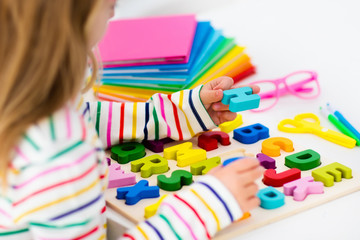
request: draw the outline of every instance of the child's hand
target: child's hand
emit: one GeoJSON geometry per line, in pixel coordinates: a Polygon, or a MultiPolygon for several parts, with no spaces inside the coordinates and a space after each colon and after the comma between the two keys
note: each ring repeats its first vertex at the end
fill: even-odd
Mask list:
{"type": "MultiPolygon", "coordinates": [[[[229,106],[221,103],[223,96],[223,90],[227,90],[232,88],[233,84],[233,79],[229,77],[224,76],[216,79],[208,83],[203,86],[200,92],[200,97],[202,101],[210,116],[216,125],[218,125],[224,122],[233,120],[236,118],[237,114],[229,111],[229,106]]],[[[254,93],[258,93],[260,88],[254,85],[250,85],[254,93]]]]}
{"type": "Polygon", "coordinates": [[[237,201],[243,213],[247,212],[252,209],[259,206],[260,201],[256,195],[258,191],[258,186],[254,181],[263,175],[264,168],[260,166],[258,159],[249,158],[245,158],[240,160],[235,161],[226,166],[220,166],[213,169],[208,173],[214,176],[224,184],[229,190],[233,195],[237,201]]]}

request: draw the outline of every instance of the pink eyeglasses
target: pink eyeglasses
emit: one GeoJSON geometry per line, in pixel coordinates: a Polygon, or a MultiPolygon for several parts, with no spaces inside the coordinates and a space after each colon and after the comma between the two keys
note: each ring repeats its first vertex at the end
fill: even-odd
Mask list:
{"type": "Polygon", "coordinates": [[[287,94],[291,94],[302,99],[312,99],[318,97],[320,93],[320,88],[319,83],[317,77],[317,73],[312,71],[298,71],[290,74],[282,78],[273,80],[265,80],[252,82],[251,84],[258,85],[260,88],[260,92],[259,94],[261,99],[259,108],[251,110],[253,112],[262,112],[268,110],[276,105],[279,99],[279,97],[287,94]]]}

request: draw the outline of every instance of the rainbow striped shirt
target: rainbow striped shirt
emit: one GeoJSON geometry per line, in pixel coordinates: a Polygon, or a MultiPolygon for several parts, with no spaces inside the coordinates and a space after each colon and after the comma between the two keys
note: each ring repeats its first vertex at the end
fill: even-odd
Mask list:
{"type": "MultiPolygon", "coordinates": [[[[71,239],[106,239],[106,225],[104,192],[107,187],[108,169],[103,149],[130,139],[160,139],[166,137],[181,140],[190,138],[196,134],[215,126],[199,98],[200,87],[192,90],[186,90],[170,95],[155,94],[147,103],[119,103],[107,102],[79,103],[77,107],[70,103],[47,118],[39,121],[28,129],[14,150],[13,158],[7,176],[8,186],[0,195],[0,239],[46,239],[50,240],[71,239]]],[[[166,198],[160,207],[157,215],[141,223],[124,234],[123,239],[207,239],[236,219],[241,218],[241,211],[232,195],[215,177],[205,176],[190,188],[166,198]]]]}

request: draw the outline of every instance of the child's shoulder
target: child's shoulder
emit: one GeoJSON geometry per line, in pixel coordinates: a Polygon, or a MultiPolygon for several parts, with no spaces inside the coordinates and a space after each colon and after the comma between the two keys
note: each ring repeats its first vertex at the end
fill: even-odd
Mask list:
{"type": "Polygon", "coordinates": [[[90,123],[84,120],[82,115],[72,106],[68,104],[50,115],[40,120],[29,127],[15,149],[15,156],[13,163],[27,164],[30,162],[38,162],[51,157],[58,152],[74,149],[78,146],[85,144],[94,148],[103,148],[98,138],[95,129],[89,125],[90,123]]]}

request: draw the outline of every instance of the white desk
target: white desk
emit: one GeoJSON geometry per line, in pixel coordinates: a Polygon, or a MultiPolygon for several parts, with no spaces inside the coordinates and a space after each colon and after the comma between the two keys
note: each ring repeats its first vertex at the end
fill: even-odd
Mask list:
{"type": "MultiPolygon", "coordinates": [[[[260,122],[270,128],[270,134],[275,137],[278,133],[276,127],[280,120],[287,118],[292,118],[299,113],[312,112],[317,114],[320,118],[322,125],[331,129],[336,129],[328,121],[319,114],[319,107],[329,101],[341,111],[356,128],[360,130],[360,1],[352,0],[233,0],[120,0],[116,17],[133,17],[187,13],[196,13],[199,20],[210,20],[215,27],[224,30],[224,35],[235,37],[238,43],[247,47],[246,51],[252,59],[253,64],[257,66],[257,74],[242,82],[245,84],[255,80],[276,78],[297,70],[314,70],[318,72],[322,91],[321,96],[315,100],[300,100],[293,96],[283,97],[275,108],[267,112],[254,114],[249,112],[243,113],[243,118],[252,123],[260,122]]],[[[360,239],[359,217],[360,213],[360,191],[336,200],[250,232],[235,238],[248,240],[269,239],[286,240],[284,239],[344,239],[348,240],[360,239]]],[[[288,137],[301,146],[312,147],[328,158],[351,167],[353,171],[360,172],[360,147],[349,149],[339,146],[312,135],[304,134],[292,134],[288,137]]],[[[122,221],[110,210],[109,217],[117,221],[122,221]]]]}

